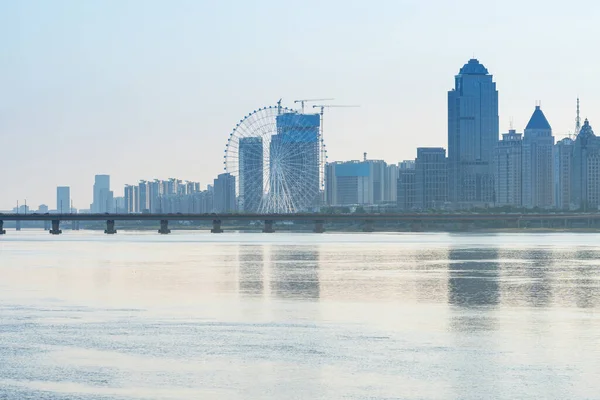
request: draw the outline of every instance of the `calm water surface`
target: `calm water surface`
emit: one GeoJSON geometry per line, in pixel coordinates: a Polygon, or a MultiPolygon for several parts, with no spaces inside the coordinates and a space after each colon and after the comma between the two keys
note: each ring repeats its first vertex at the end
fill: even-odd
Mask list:
{"type": "Polygon", "coordinates": [[[0,399],[508,399],[600,399],[600,234],[346,234],[174,233],[165,237],[154,233],[122,233],[112,236],[89,232],[67,232],[58,238],[39,231],[10,231],[0,239],[0,399]]]}

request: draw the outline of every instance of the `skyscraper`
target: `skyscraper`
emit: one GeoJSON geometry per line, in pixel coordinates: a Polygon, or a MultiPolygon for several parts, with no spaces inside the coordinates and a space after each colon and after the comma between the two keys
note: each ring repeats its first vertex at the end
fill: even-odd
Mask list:
{"type": "Polygon", "coordinates": [[[461,208],[488,205],[494,202],[493,163],[493,153],[499,138],[498,99],[498,93],[496,89],[496,84],[486,68],[475,59],[471,59],[460,69],[459,74],[455,76],[455,86],[448,94],[448,139],[449,187],[449,200],[461,208]]]}
{"type": "Polygon", "coordinates": [[[269,165],[270,183],[268,200],[263,203],[262,212],[297,212],[318,206],[320,199],[320,159],[319,142],[320,114],[314,114],[282,113],[276,117],[277,134],[272,135],[269,151],[269,165]]]}
{"type": "Polygon", "coordinates": [[[499,141],[495,150],[494,167],[495,195],[495,204],[498,206],[506,206],[521,207],[522,203],[522,134],[518,133],[514,129],[510,129],[508,133],[502,134],[502,140],[499,141]]]}
{"type": "Polygon", "coordinates": [[[248,212],[258,212],[263,195],[264,174],[263,153],[263,143],[261,137],[247,137],[239,139],[239,193],[240,201],[243,211],[248,212]]]}
{"type": "Polygon", "coordinates": [[[548,209],[554,207],[554,190],[553,177],[554,173],[553,164],[553,154],[554,138],[552,135],[552,129],[540,107],[536,106],[534,111],[524,131],[522,158],[522,202],[524,207],[548,209]]]}
{"type": "Polygon", "coordinates": [[[571,178],[571,204],[576,208],[586,211],[598,210],[600,205],[600,138],[595,135],[587,118],[577,136],[573,146],[571,178]]]}
{"type": "Polygon", "coordinates": [[[93,188],[93,202],[91,206],[91,213],[98,213],[113,212],[114,207],[113,200],[113,193],[110,189],[110,175],[95,175],[95,182],[93,188]]]}
{"type": "Polygon", "coordinates": [[[71,213],[70,187],[66,186],[58,186],[57,189],[57,204],[56,209],[58,213],[71,213]]]}
{"type": "Polygon", "coordinates": [[[447,169],[446,151],[442,148],[417,148],[417,157],[415,161],[415,179],[416,207],[420,209],[438,209],[443,207],[448,200],[447,169]]]}

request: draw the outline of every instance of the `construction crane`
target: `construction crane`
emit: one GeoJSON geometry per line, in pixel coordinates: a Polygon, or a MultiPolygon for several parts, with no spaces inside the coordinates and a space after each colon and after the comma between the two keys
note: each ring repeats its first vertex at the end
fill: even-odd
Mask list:
{"type": "MultiPolygon", "coordinates": [[[[361,107],[358,105],[313,105],[313,108],[319,108],[320,110],[320,117],[321,137],[321,141],[323,141],[323,119],[324,109],[327,108],[354,108],[361,107]]],[[[323,146],[324,148],[324,143],[323,146]]]]}
{"type": "Polygon", "coordinates": [[[320,130],[321,152],[321,157],[323,169],[320,173],[322,174],[323,178],[323,185],[322,190],[326,189],[325,188],[325,172],[324,168],[327,162],[327,152],[325,148],[324,137],[323,133],[324,133],[323,125],[324,123],[324,108],[352,108],[361,107],[358,105],[313,105],[313,108],[320,108],[320,130]]]}
{"type": "Polygon", "coordinates": [[[327,101],[331,101],[336,99],[330,98],[324,98],[322,99],[308,99],[294,100],[294,103],[300,103],[301,105],[301,110],[303,114],[304,112],[304,108],[305,102],[327,101]]]}

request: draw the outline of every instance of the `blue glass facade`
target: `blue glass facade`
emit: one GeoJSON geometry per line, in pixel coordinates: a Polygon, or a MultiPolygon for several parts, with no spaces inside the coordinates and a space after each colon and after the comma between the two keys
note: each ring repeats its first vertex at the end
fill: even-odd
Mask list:
{"type": "Polygon", "coordinates": [[[471,59],[468,63],[463,66],[455,77],[455,88],[448,92],[448,149],[449,181],[449,194],[450,200],[458,205],[468,206],[492,204],[494,201],[493,158],[495,148],[499,137],[498,94],[493,78],[486,68],[475,59],[471,59]]]}
{"type": "Polygon", "coordinates": [[[239,190],[240,204],[244,212],[258,212],[261,203],[264,187],[264,167],[263,142],[261,137],[248,137],[239,139],[239,190]]]}

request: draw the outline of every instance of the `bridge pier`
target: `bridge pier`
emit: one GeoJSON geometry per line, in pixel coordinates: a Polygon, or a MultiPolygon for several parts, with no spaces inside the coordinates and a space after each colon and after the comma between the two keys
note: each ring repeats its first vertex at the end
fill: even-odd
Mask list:
{"type": "Polygon", "coordinates": [[[107,223],[107,227],[105,231],[103,232],[106,234],[116,234],[117,232],[117,230],[115,228],[115,221],[113,220],[107,220],[106,223],[107,223]]]}
{"type": "Polygon", "coordinates": [[[72,221],[72,225],[71,229],[74,230],[72,231],[79,230],[79,221],[72,221]]]}
{"type": "Polygon", "coordinates": [[[44,230],[45,230],[49,231],[50,229],[50,221],[46,220],[44,222],[44,230]]]}
{"type": "Polygon", "coordinates": [[[221,227],[221,220],[213,220],[213,228],[211,229],[211,233],[223,233],[223,229],[221,227]]]}
{"type": "Polygon", "coordinates": [[[374,224],[373,220],[365,220],[363,226],[363,232],[374,232],[374,224]]]}
{"type": "Polygon", "coordinates": [[[59,229],[60,224],[60,220],[52,220],[51,224],[51,228],[49,231],[50,234],[54,235],[58,235],[62,233],[62,230],[59,229]]]}
{"type": "Polygon", "coordinates": [[[168,228],[168,220],[161,220],[160,223],[160,228],[158,231],[159,234],[168,234],[172,231],[168,228]]]}
{"type": "Polygon", "coordinates": [[[16,229],[16,231],[20,231],[21,229],[21,222],[22,221],[19,220],[15,221],[16,229]]]}
{"type": "Polygon", "coordinates": [[[263,233],[274,233],[275,231],[273,225],[274,227],[274,221],[272,220],[265,220],[264,222],[263,233]]]}
{"type": "Polygon", "coordinates": [[[324,227],[325,221],[321,220],[316,220],[315,223],[314,233],[323,233],[325,232],[325,228],[324,227]]]}
{"type": "Polygon", "coordinates": [[[1,219],[0,222],[0,235],[2,235],[6,234],[6,232],[3,228],[3,225],[4,223],[1,219]]]}

